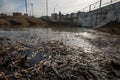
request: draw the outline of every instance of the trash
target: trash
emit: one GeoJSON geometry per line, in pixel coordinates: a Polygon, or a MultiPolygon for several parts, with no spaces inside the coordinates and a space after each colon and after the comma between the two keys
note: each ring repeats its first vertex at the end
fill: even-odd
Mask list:
{"type": "MultiPolygon", "coordinates": [[[[23,42],[22,44],[18,42],[14,42],[14,43],[9,39],[0,38],[0,79],[3,80],[119,80],[120,78],[120,56],[119,58],[120,54],[115,54],[101,53],[98,52],[94,53],[86,53],[80,48],[73,48],[69,46],[66,46],[63,42],[59,41],[52,41],[42,42],[42,41],[36,46],[32,46],[33,52],[30,53],[29,48],[29,46],[23,42]],[[29,57],[33,58],[29,55],[33,55],[31,53],[34,53],[34,55],[41,54],[40,57],[40,59],[43,54],[42,59],[36,63],[31,62],[28,57],[29,57]]],[[[38,55],[37,58],[39,57],[38,55]]]]}

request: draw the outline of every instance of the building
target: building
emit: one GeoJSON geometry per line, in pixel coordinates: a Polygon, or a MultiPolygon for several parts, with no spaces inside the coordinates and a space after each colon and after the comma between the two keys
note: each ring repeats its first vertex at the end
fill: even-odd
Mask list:
{"type": "Polygon", "coordinates": [[[53,21],[58,20],[58,14],[57,13],[53,13],[52,15],[51,13],[51,18],[53,21]]]}
{"type": "Polygon", "coordinates": [[[13,13],[13,16],[22,16],[22,13],[16,12],[17,13],[13,13]]]}
{"type": "Polygon", "coordinates": [[[49,18],[53,21],[62,21],[63,23],[64,19],[64,16],[60,11],[59,14],[55,13],[51,14],[51,18],[49,18]]]}
{"type": "Polygon", "coordinates": [[[6,14],[1,13],[0,16],[1,17],[6,17],[8,15],[6,14]]]}

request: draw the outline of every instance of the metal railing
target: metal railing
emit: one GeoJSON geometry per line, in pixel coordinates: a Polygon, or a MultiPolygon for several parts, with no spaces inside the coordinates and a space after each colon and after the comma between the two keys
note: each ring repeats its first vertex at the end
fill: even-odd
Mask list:
{"type": "Polygon", "coordinates": [[[85,7],[79,10],[82,12],[87,12],[98,9],[98,8],[107,6],[115,3],[120,2],[120,0],[109,0],[105,1],[107,0],[102,0],[101,5],[100,7],[100,0],[96,2],[85,7]]]}

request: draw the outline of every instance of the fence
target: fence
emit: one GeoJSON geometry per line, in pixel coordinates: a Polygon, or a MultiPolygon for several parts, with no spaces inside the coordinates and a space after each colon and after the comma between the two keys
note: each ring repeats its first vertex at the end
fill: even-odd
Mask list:
{"type": "MultiPolygon", "coordinates": [[[[101,7],[102,7],[113,4],[117,2],[120,2],[120,0],[104,0],[100,0],[98,1],[85,7],[79,10],[81,12],[87,12],[100,8],[100,6],[101,5],[101,7]],[[100,5],[100,2],[101,1],[102,1],[101,4],[100,5]]],[[[12,16],[13,14],[14,13],[5,12],[3,13],[9,15],[7,16],[12,16]]],[[[41,15],[34,15],[35,17],[39,17],[41,15]]],[[[31,12],[30,14],[27,15],[31,16],[31,12]]],[[[1,9],[0,12],[1,14],[1,9]]],[[[76,12],[76,11],[75,10],[75,12],[76,12]]],[[[78,12],[78,11],[77,10],[77,12],[78,12]]]]}
{"type": "Polygon", "coordinates": [[[106,0],[108,1],[104,0],[99,0],[101,1],[98,1],[85,7],[79,10],[82,12],[88,12],[92,10],[98,9],[98,8],[102,7],[113,4],[117,2],[120,2],[120,0],[106,0]]]}

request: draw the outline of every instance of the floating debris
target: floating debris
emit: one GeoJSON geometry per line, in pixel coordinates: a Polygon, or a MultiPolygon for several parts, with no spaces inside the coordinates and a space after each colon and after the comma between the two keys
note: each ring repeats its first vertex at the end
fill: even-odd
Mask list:
{"type": "Polygon", "coordinates": [[[5,38],[0,38],[0,79],[3,80],[119,80],[120,78],[120,54],[111,54],[103,52],[90,53],[86,53],[80,48],[73,48],[69,46],[66,46],[63,42],[59,41],[52,41],[42,42],[42,41],[36,46],[32,46],[32,47],[26,44],[18,42],[13,42],[9,39],[5,38]],[[33,63],[31,59],[36,59],[36,56],[41,59],[37,59],[38,61],[33,63]],[[39,57],[38,55],[39,53],[39,57]]]}

